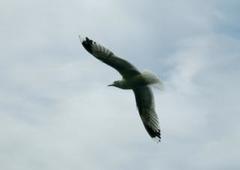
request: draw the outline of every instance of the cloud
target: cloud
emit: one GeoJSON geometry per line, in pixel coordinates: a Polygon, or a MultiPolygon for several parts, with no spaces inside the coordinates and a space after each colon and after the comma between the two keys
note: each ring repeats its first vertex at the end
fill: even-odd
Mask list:
{"type": "Polygon", "coordinates": [[[240,156],[238,147],[239,139],[239,89],[239,35],[235,30],[239,27],[237,16],[236,1],[223,1],[196,2],[191,0],[167,2],[163,1],[118,1],[110,2],[106,0],[99,2],[94,0],[88,1],[43,1],[35,2],[26,0],[19,2],[13,1],[1,2],[0,29],[1,40],[0,75],[1,79],[0,90],[0,132],[0,168],[8,170],[49,169],[144,169],[156,170],[160,169],[239,169],[240,165],[237,160],[240,156]],[[159,115],[163,137],[161,144],[155,144],[145,131],[137,112],[132,92],[106,87],[111,81],[122,78],[112,68],[108,67],[91,56],[81,47],[77,35],[83,33],[110,48],[117,54],[129,60],[141,69],[148,68],[159,74],[165,84],[165,92],[154,90],[156,102],[156,109],[159,115]]]}

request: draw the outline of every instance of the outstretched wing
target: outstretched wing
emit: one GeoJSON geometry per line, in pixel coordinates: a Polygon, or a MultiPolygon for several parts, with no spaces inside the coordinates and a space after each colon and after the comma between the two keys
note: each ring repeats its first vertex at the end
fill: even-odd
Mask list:
{"type": "Polygon", "coordinates": [[[114,68],[126,79],[130,78],[139,74],[141,73],[132,65],[132,64],[125,60],[118,57],[112,52],[106,48],[90,39],[88,37],[84,38],[83,38],[79,36],[80,40],[81,40],[82,44],[86,50],[98,59],[105,63],[114,68]]]}
{"type": "Polygon", "coordinates": [[[159,142],[161,138],[161,137],[159,125],[158,121],[158,117],[155,111],[154,104],[154,97],[150,88],[151,87],[146,86],[142,86],[133,89],[135,96],[137,107],[141,118],[145,128],[149,134],[152,138],[156,138],[159,142]]]}

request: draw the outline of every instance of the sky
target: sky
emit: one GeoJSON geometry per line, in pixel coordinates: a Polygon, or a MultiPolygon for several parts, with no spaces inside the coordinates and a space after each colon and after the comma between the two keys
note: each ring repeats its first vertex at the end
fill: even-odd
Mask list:
{"type": "Polygon", "coordinates": [[[26,0],[0,0],[0,6],[0,79],[0,169],[7,170],[77,170],[81,169],[94,170],[133,170],[176,170],[180,169],[189,170],[223,170],[227,169],[236,170],[240,168],[240,151],[239,147],[240,139],[240,104],[240,78],[240,31],[239,14],[240,0],[210,0],[206,1],[184,0],[174,0],[170,1],[158,0],[113,0],[72,0],[66,1],[60,0],[42,1],[26,0]],[[106,86],[121,77],[117,72],[94,58],[81,45],[78,38],[78,34],[89,37],[110,49],[116,54],[129,61],[141,70],[148,69],[159,75],[164,84],[164,91],[154,90],[156,110],[158,114],[162,133],[162,139],[160,143],[156,143],[149,137],[142,124],[137,111],[133,92],[106,86]]]}

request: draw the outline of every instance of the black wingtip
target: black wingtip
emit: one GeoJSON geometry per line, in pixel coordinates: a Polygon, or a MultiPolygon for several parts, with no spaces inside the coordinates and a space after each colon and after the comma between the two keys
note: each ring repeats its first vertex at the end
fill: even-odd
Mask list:
{"type": "Polygon", "coordinates": [[[161,140],[161,133],[159,128],[157,131],[154,131],[151,127],[145,126],[146,129],[149,134],[152,138],[158,142],[162,141],[161,140]]]}
{"type": "Polygon", "coordinates": [[[80,40],[81,41],[83,46],[88,52],[92,53],[92,47],[93,41],[87,37],[83,38],[84,37],[79,36],[80,40]]]}

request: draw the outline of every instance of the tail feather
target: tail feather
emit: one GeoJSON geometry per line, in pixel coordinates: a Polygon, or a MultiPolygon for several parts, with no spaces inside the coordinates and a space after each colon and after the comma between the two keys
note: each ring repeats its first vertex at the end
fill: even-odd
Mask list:
{"type": "Polygon", "coordinates": [[[149,71],[145,70],[146,71],[143,71],[141,75],[142,75],[142,76],[145,80],[146,82],[147,80],[147,84],[152,85],[154,86],[152,87],[155,87],[161,90],[163,90],[163,83],[157,75],[149,71]]]}

